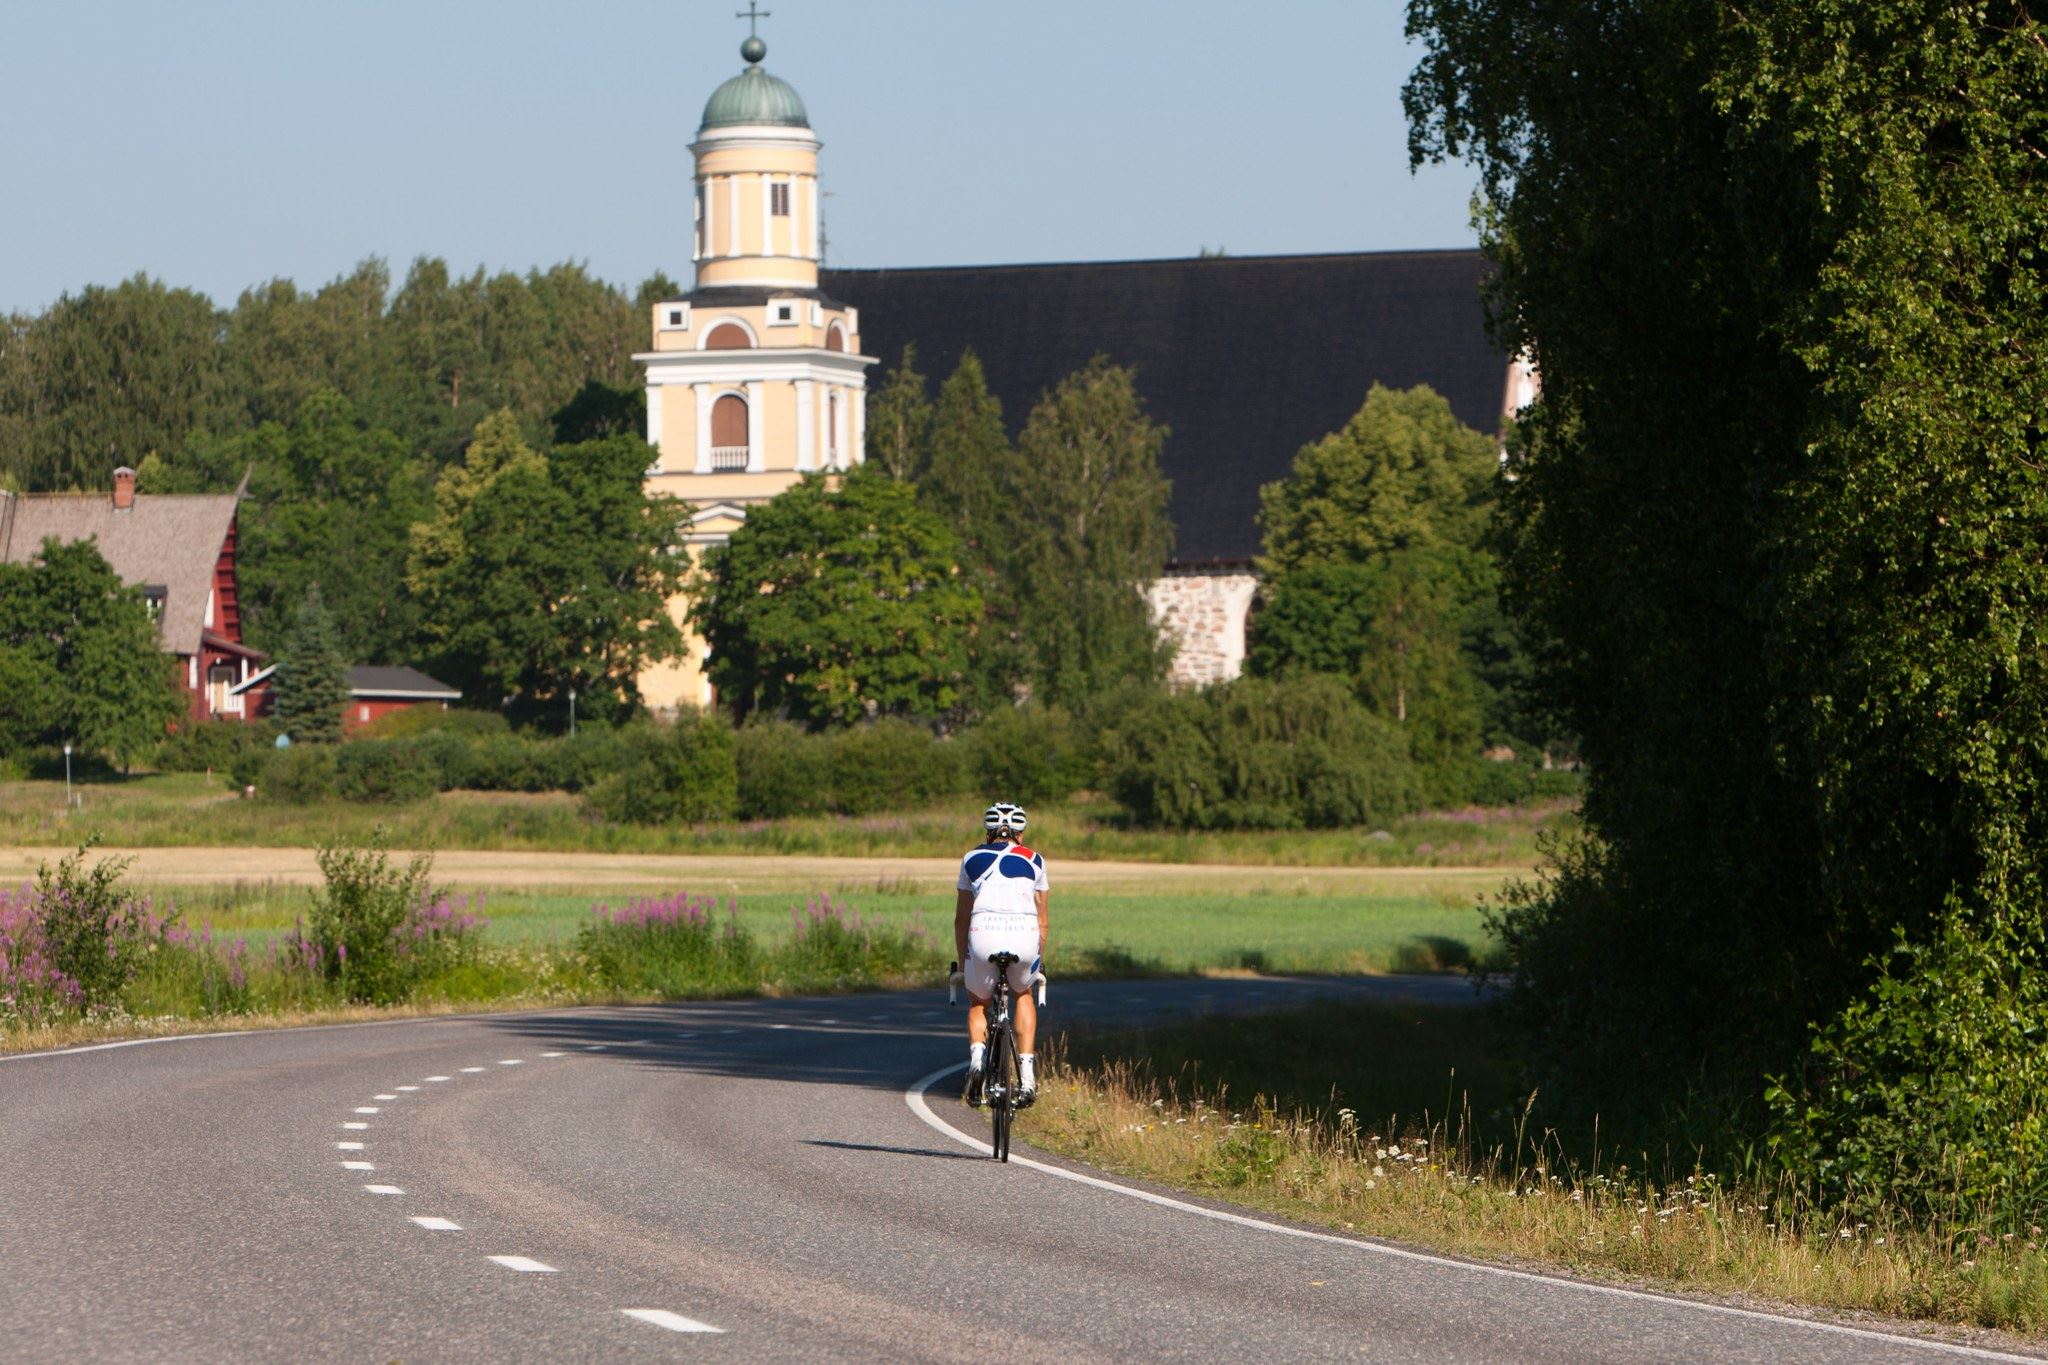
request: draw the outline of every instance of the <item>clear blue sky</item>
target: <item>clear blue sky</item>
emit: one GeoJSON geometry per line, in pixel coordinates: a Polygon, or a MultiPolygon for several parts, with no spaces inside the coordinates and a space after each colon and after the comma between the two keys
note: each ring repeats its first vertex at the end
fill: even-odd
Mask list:
{"type": "MultiPolygon", "coordinates": [[[[688,282],[690,142],[708,92],[742,67],[734,0],[5,0],[0,26],[0,309],[40,309],[64,292],[143,271],[231,302],[243,287],[278,275],[317,285],[378,254],[400,275],[416,255],[441,255],[456,267],[525,268],[578,259],[602,277],[630,285],[658,268],[688,282]]],[[[1458,166],[1408,173],[1399,90],[1414,54],[1403,42],[1401,0],[765,0],[769,69],[798,87],[823,142],[832,264],[858,267],[1191,255],[1204,246],[1251,254],[1470,245],[1471,172],[1458,166]]]]}

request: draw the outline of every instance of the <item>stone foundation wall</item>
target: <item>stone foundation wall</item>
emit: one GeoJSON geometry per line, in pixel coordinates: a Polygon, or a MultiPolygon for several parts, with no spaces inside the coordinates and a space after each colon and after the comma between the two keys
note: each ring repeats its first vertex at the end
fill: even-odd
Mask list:
{"type": "Polygon", "coordinates": [[[1154,619],[1179,646],[1167,679],[1174,687],[1200,687],[1237,678],[1243,670],[1249,612],[1259,579],[1247,570],[1175,573],[1149,583],[1146,594],[1154,619]]]}

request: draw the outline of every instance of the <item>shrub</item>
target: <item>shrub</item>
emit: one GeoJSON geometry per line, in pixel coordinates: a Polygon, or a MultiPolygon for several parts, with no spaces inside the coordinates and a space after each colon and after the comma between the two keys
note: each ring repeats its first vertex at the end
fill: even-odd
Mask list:
{"type": "Polygon", "coordinates": [[[1930,942],[1912,943],[1900,932],[1892,950],[1876,963],[1876,984],[1815,1034],[1808,1081],[1775,1084],[1768,1094],[1777,1119],[1776,1147],[1789,1168],[1825,1201],[1867,1218],[1898,1209],[1953,1223],[1984,1219],[1984,1231],[2026,1234],[2048,1210],[2048,1003],[2048,977],[2037,937],[1999,920],[1986,930],[1965,924],[1952,905],[1946,922],[1930,942]]]}
{"type": "Polygon", "coordinates": [[[343,844],[324,847],[317,854],[325,888],[314,896],[306,931],[299,939],[300,952],[353,1001],[385,1004],[403,999],[414,982],[474,955],[484,922],[469,905],[430,889],[431,855],[418,853],[403,868],[393,867],[379,831],[367,848],[343,844]]]}
{"type": "Polygon", "coordinates": [[[151,901],[128,894],[121,882],[127,862],[105,858],[86,868],[85,859],[92,845],[90,841],[55,865],[41,864],[34,885],[12,894],[0,893],[0,1014],[36,1023],[62,1013],[114,1005],[144,959],[164,946],[167,932],[175,926],[175,910],[159,916],[151,901]]]}
{"type": "Polygon", "coordinates": [[[845,730],[831,738],[831,797],[834,808],[842,814],[860,815],[927,802],[958,791],[962,785],[955,747],[937,741],[929,731],[903,719],[887,718],[845,730]]]}
{"type": "Polygon", "coordinates": [[[1086,783],[1087,764],[1079,730],[1068,713],[1058,708],[1001,706],[960,737],[964,771],[990,794],[1026,805],[1061,800],[1086,783]]]}
{"type": "Polygon", "coordinates": [[[271,748],[276,730],[267,722],[216,721],[185,723],[162,741],[155,757],[156,769],[166,772],[229,772],[250,753],[260,757],[271,748]]]}
{"type": "Polygon", "coordinates": [[[778,721],[752,721],[737,733],[738,814],[745,819],[777,819],[823,813],[833,805],[832,738],[808,733],[795,724],[778,721]]]}
{"type": "Polygon", "coordinates": [[[259,766],[255,785],[264,797],[294,804],[306,804],[334,797],[336,790],[336,746],[294,745],[282,750],[274,750],[259,766]]]}
{"type": "Polygon", "coordinates": [[[729,817],[737,807],[736,743],[731,727],[718,719],[683,719],[668,727],[635,731],[634,756],[624,769],[597,782],[586,795],[589,807],[608,820],[643,824],[686,823],[729,817]]]}
{"type": "Polygon", "coordinates": [[[1126,706],[1103,742],[1113,792],[1139,823],[1190,828],[1327,828],[1384,823],[1419,808],[1422,790],[1398,726],[1370,714],[1338,681],[1314,674],[1279,680],[1245,679],[1189,694],[1156,694],[1148,703],[1126,706]]]}
{"type": "Polygon", "coordinates": [[[754,940],[731,912],[722,926],[712,924],[715,899],[681,894],[637,899],[618,911],[605,904],[594,908],[593,918],[578,931],[576,947],[598,981],[615,990],[679,996],[708,996],[749,993],[759,984],[754,940]]]}
{"type": "Polygon", "coordinates": [[[508,723],[503,715],[494,711],[458,708],[444,710],[422,705],[386,713],[356,732],[358,738],[401,738],[432,734],[447,734],[470,739],[507,733],[508,723]]]}
{"type": "Polygon", "coordinates": [[[779,962],[781,985],[793,990],[842,990],[873,987],[914,977],[933,978],[940,972],[944,959],[920,921],[904,928],[865,922],[856,909],[827,895],[815,896],[806,906],[792,909],[793,931],[779,962]]]}
{"type": "Polygon", "coordinates": [[[334,755],[333,793],[348,801],[403,802],[422,799],[436,792],[443,784],[437,749],[409,740],[356,740],[340,746],[334,755]]]}

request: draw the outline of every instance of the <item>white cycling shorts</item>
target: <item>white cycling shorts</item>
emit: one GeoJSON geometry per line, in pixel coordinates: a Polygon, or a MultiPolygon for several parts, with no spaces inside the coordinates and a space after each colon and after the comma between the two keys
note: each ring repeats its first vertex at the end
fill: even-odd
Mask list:
{"type": "Polygon", "coordinates": [[[988,959],[999,953],[1013,953],[1018,960],[1009,967],[1007,975],[1012,991],[1020,995],[1028,990],[1031,976],[1038,968],[1040,951],[1036,915],[977,915],[970,923],[967,960],[962,969],[967,990],[972,999],[985,1002],[992,996],[996,977],[995,969],[988,959]]]}

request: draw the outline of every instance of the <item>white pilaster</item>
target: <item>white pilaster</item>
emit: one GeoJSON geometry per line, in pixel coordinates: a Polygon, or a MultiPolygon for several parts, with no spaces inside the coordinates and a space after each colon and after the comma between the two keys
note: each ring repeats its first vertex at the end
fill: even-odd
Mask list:
{"type": "Polygon", "coordinates": [[[772,201],[773,177],[763,174],[760,178],[761,198],[761,234],[759,256],[774,256],[774,220],[772,212],[772,201]]]}
{"type": "Polygon", "coordinates": [[[854,389],[852,393],[852,426],[851,459],[854,464],[865,464],[865,389],[854,389]]]}
{"type": "Polygon", "coordinates": [[[693,264],[702,260],[706,254],[704,237],[706,224],[705,219],[705,198],[706,192],[703,181],[699,180],[693,188],[693,264]]]}
{"type": "Polygon", "coordinates": [[[817,432],[815,409],[815,382],[808,379],[795,380],[797,441],[796,448],[796,470],[809,471],[814,467],[817,432]]]}
{"type": "Polygon", "coordinates": [[[694,473],[707,474],[711,472],[711,434],[712,384],[700,382],[691,385],[695,403],[696,448],[694,454],[694,473]]]}
{"type": "Polygon", "coordinates": [[[735,257],[741,255],[740,236],[740,188],[737,176],[727,176],[725,180],[729,225],[726,255],[735,257]]]}
{"type": "Polygon", "coordinates": [[[748,472],[762,472],[765,468],[765,455],[763,437],[766,416],[763,398],[763,384],[758,381],[750,381],[745,384],[748,406],[748,472]]]}
{"type": "Polygon", "coordinates": [[[654,468],[661,468],[660,444],[662,431],[663,385],[649,384],[646,389],[646,412],[647,416],[646,441],[656,449],[654,468]]]}
{"type": "Polygon", "coordinates": [[[816,177],[805,177],[805,197],[808,203],[809,246],[808,255],[815,260],[821,256],[821,201],[816,177]]]}

